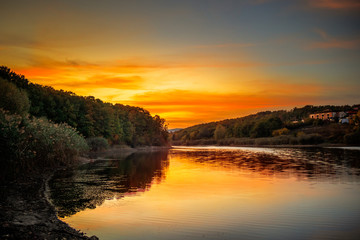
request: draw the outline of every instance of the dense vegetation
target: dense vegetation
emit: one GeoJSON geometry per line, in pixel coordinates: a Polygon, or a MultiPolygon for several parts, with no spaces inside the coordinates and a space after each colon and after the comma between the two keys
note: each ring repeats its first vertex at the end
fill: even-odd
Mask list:
{"type": "Polygon", "coordinates": [[[80,97],[71,92],[57,91],[52,88],[31,83],[23,76],[15,73],[6,67],[0,67],[0,163],[2,167],[0,174],[0,179],[17,177],[25,172],[34,172],[62,165],[72,164],[79,154],[88,150],[95,151],[105,149],[111,144],[125,144],[133,146],[146,145],[167,145],[167,129],[164,120],[157,116],[153,117],[144,109],[135,107],[106,103],[92,97],[80,97]]]}
{"type": "Polygon", "coordinates": [[[309,114],[328,110],[335,111],[347,111],[353,108],[347,105],[343,106],[311,106],[310,105],[300,108],[295,108],[290,111],[272,111],[262,112],[244,117],[197,125],[171,133],[171,140],[173,145],[209,145],[213,144],[224,145],[268,145],[291,144],[316,144],[324,142],[356,144],[360,143],[359,114],[350,125],[342,125],[335,122],[330,122],[317,119],[309,119],[309,114]]]}
{"type": "Polygon", "coordinates": [[[35,118],[27,117],[16,114],[10,114],[7,111],[0,109],[0,131],[1,173],[0,179],[4,179],[16,177],[25,173],[29,173],[51,168],[57,166],[73,163],[76,157],[82,152],[87,150],[88,146],[85,140],[76,130],[65,123],[55,124],[43,118],[35,118]]]}
{"type": "MultiPolygon", "coordinates": [[[[18,96],[28,96],[29,102],[27,105],[24,101],[23,107],[29,109],[29,115],[37,117],[45,117],[55,123],[66,123],[72,127],[76,128],[84,137],[102,137],[108,140],[110,144],[126,144],[131,146],[150,145],[166,145],[168,136],[165,120],[157,116],[152,117],[148,111],[138,107],[127,106],[119,104],[113,104],[104,102],[91,96],[86,97],[78,96],[74,93],[61,90],[56,90],[50,87],[32,83],[27,80],[23,75],[19,75],[7,68],[8,67],[0,66],[0,78],[14,84],[19,90],[18,96]]],[[[5,102],[9,96],[2,97],[1,102],[5,102]]],[[[12,110],[11,107],[7,110],[12,110]]]]}

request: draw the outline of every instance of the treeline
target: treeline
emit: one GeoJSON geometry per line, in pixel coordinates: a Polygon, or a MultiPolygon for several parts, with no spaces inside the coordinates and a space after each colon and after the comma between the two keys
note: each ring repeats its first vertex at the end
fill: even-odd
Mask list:
{"type": "MultiPolygon", "coordinates": [[[[17,74],[4,66],[0,66],[0,78],[14,84],[20,91],[20,96],[21,102],[18,104],[25,109],[18,109],[19,107],[13,105],[8,107],[11,111],[14,106],[21,112],[28,112],[31,116],[38,117],[45,117],[55,123],[65,123],[75,128],[86,138],[95,137],[102,137],[108,140],[110,144],[126,144],[134,147],[143,145],[154,146],[166,145],[168,140],[167,126],[165,124],[165,120],[156,115],[153,118],[148,111],[138,107],[127,106],[120,104],[113,104],[104,102],[91,96],[85,97],[77,95],[71,92],[53,89],[52,87],[31,83],[22,75],[17,74]]],[[[2,101],[7,101],[3,96],[2,101]]],[[[7,94],[10,99],[11,94],[7,94]]]]}
{"type": "Polygon", "coordinates": [[[16,74],[6,67],[0,67],[0,180],[13,179],[33,173],[41,172],[59,166],[66,166],[76,162],[78,156],[90,150],[98,150],[106,148],[110,144],[126,144],[131,146],[154,145],[159,146],[168,144],[168,135],[165,121],[158,116],[152,117],[149,112],[141,108],[107,103],[93,97],[82,97],[70,92],[58,91],[50,87],[30,83],[24,76],[16,74]]]}
{"type": "Polygon", "coordinates": [[[330,123],[317,119],[309,119],[310,114],[327,110],[336,111],[347,111],[353,108],[347,105],[343,106],[333,106],[329,105],[323,106],[314,106],[308,105],[301,108],[295,108],[289,111],[282,110],[261,112],[244,117],[213,122],[197,125],[172,133],[170,137],[173,145],[208,145],[212,144],[229,145],[267,145],[290,144],[315,144],[327,141],[339,143],[344,142],[349,143],[353,143],[354,135],[360,134],[358,125],[350,126],[346,125],[342,126],[338,125],[329,127],[330,123]],[[323,133],[325,128],[330,131],[329,133],[323,133]],[[349,136],[343,136],[347,134],[351,134],[349,136]]]}

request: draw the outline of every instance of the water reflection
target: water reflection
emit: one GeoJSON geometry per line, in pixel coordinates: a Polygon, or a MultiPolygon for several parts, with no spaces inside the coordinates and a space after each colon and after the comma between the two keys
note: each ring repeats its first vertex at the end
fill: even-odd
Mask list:
{"type": "Polygon", "coordinates": [[[58,216],[63,217],[72,215],[87,208],[93,209],[102,204],[106,200],[115,198],[118,199],[122,198],[126,195],[136,194],[138,192],[143,192],[150,188],[151,184],[154,182],[160,183],[165,177],[165,173],[169,164],[167,151],[157,151],[159,152],[138,153],[134,153],[129,156],[114,160],[100,160],[87,164],[83,165],[77,169],[58,171],[50,183],[51,193],[53,201],[58,210],[58,216]]]}
{"type": "Polygon", "coordinates": [[[285,177],[295,177],[299,179],[328,179],[345,178],[350,179],[352,175],[360,176],[360,151],[325,148],[274,148],[270,149],[265,148],[261,149],[255,148],[221,148],[223,147],[203,148],[199,147],[193,148],[180,148],[172,152],[172,155],[177,157],[191,159],[196,162],[206,165],[211,165],[218,168],[227,168],[227,169],[251,171],[258,174],[272,176],[270,175],[285,177]]]}
{"type": "Polygon", "coordinates": [[[360,222],[360,184],[359,163],[360,151],[336,149],[308,148],[277,149],[273,148],[183,148],[173,149],[167,152],[135,154],[122,160],[102,160],[83,166],[77,170],[60,172],[52,182],[53,199],[59,210],[59,216],[70,216],[62,219],[72,226],[91,235],[96,235],[102,239],[152,239],[156,240],[213,239],[336,239],[357,238],[360,233],[358,229],[360,222]]]}

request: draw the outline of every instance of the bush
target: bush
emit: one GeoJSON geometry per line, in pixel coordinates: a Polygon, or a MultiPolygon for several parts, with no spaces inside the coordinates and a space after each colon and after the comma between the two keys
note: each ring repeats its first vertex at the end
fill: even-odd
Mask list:
{"type": "Polygon", "coordinates": [[[108,142],[105,138],[101,137],[93,137],[86,139],[88,145],[91,151],[101,151],[107,149],[109,146],[108,142]]]}
{"type": "Polygon", "coordinates": [[[16,159],[21,158],[26,153],[26,149],[23,143],[24,143],[26,138],[25,133],[23,119],[20,115],[11,115],[7,114],[7,112],[0,108],[0,153],[1,157],[0,162],[1,165],[6,167],[16,159]]]}
{"type": "Polygon", "coordinates": [[[281,128],[281,129],[274,130],[272,133],[272,136],[278,136],[290,134],[288,133],[290,132],[289,129],[285,128],[281,128]]]}
{"type": "Polygon", "coordinates": [[[62,165],[66,165],[74,162],[75,158],[82,152],[88,150],[88,146],[84,138],[73,128],[64,123],[60,124],[55,124],[45,119],[29,118],[10,114],[0,108],[0,145],[1,163],[3,172],[2,177],[18,175],[23,172],[32,171],[40,171],[44,169],[62,165]]]}
{"type": "Polygon", "coordinates": [[[25,129],[28,135],[32,140],[31,148],[36,152],[36,158],[38,162],[43,166],[52,165],[65,165],[74,161],[77,156],[82,152],[88,150],[88,146],[85,140],[76,130],[65,123],[55,124],[51,122],[46,119],[40,119],[34,118],[28,122],[25,129]]]}

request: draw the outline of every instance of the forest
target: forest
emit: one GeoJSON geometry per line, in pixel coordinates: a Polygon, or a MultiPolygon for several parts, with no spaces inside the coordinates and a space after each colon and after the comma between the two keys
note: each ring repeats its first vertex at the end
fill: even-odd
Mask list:
{"type": "Polygon", "coordinates": [[[309,115],[313,113],[325,111],[342,112],[350,111],[354,108],[348,105],[340,106],[324,105],[326,106],[316,106],[308,105],[300,108],[295,108],[289,111],[283,110],[261,112],[244,117],[201,124],[189,127],[172,133],[170,138],[173,145],[210,145],[214,144],[219,145],[284,145],[291,144],[296,145],[313,144],[317,144],[325,142],[330,143],[360,144],[360,139],[359,121],[360,115],[359,113],[353,117],[351,124],[339,124],[337,120],[331,121],[326,121],[319,119],[310,119],[309,115]]]}
{"type": "Polygon", "coordinates": [[[6,66],[0,66],[0,140],[1,164],[11,169],[15,166],[19,173],[25,169],[30,170],[40,166],[50,166],[66,164],[81,153],[102,146],[122,144],[133,147],[144,146],[163,146],[168,145],[168,132],[165,120],[156,115],[152,116],[148,111],[143,108],[104,102],[91,96],[79,96],[72,92],[57,90],[51,87],[32,83],[22,75],[16,73],[6,66]]]}
{"type": "Polygon", "coordinates": [[[56,90],[51,87],[32,83],[27,80],[25,76],[17,74],[4,66],[0,66],[0,78],[14,84],[24,93],[22,97],[23,105],[29,105],[29,115],[36,117],[45,117],[55,123],[66,123],[74,128],[86,138],[101,136],[109,140],[110,144],[126,144],[131,146],[150,145],[154,145],[158,146],[167,144],[167,127],[165,124],[165,120],[156,115],[153,118],[148,111],[142,108],[118,104],[113,104],[104,102],[92,96],[79,96],[71,92],[60,90],[56,90]],[[28,100],[26,99],[27,94],[28,100]]]}

